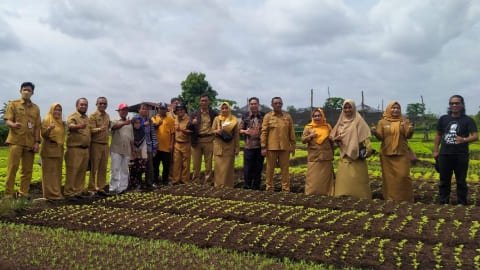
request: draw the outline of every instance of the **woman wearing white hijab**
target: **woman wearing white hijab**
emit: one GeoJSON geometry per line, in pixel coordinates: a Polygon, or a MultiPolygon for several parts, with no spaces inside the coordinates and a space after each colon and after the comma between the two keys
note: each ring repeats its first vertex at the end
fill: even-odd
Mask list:
{"type": "Polygon", "coordinates": [[[371,199],[371,191],[369,182],[368,169],[365,158],[369,156],[372,152],[371,148],[370,139],[371,134],[369,127],[362,117],[356,110],[355,102],[349,99],[344,101],[341,114],[336,124],[331,133],[331,139],[340,147],[340,158],[337,171],[335,183],[334,194],[336,196],[348,195],[353,197],[371,199]]]}

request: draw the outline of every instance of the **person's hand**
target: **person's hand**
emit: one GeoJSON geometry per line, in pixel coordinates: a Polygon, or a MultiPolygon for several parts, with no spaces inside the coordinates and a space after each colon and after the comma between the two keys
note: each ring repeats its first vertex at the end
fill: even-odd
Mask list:
{"type": "Polygon", "coordinates": [[[267,150],[264,148],[262,148],[261,150],[261,154],[264,158],[267,154],[267,150]]]}
{"type": "Polygon", "coordinates": [[[466,139],[467,138],[463,137],[457,135],[455,140],[455,144],[461,144],[466,143],[466,139]]]}
{"type": "Polygon", "coordinates": [[[433,151],[432,154],[433,158],[435,158],[435,159],[439,156],[439,152],[437,151],[433,151]]]}
{"type": "Polygon", "coordinates": [[[376,126],[372,126],[371,128],[371,132],[372,134],[376,134],[377,131],[376,126]]]}
{"type": "Polygon", "coordinates": [[[22,127],[22,124],[18,122],[16,122],[12,124],[12,128],[18,129],[22,127]]]}
{"type": "Polygon", "coordinates": [[[88,126],[87,125],[86,123],[82,123],[77,125],[78,129],[84,129],[88,126]]]}
{"type": "Polygon", "coordinates": [[[47,127],[47,131],[49,131],[55,128],[55,126],[53,123],[51,124],[47,127]]]}
{"type": "Polygon", "coordinates": [[[198,124],[196,123],[198,122],[196,117],[195,116],[192,120],[192,124],[194,125],[198,124]]]}
{"type": "Polygon", "coordinates": [[[291,156],[294,157],[295,155],[295,148],[293,148],[290,152],[291,156]]]}
{"type": "Polygon", "coordinates": [[[39,149],[39,143],[38,142],[34,142],[36,143],[34,144],[32,149],[34,153],[38,153],[39,149]]]}
{"type": "Polygon", "coordinates": [[[218,129],[214,131],[215,134],[220,135],[222,133],[222,129],[218,129]]]}

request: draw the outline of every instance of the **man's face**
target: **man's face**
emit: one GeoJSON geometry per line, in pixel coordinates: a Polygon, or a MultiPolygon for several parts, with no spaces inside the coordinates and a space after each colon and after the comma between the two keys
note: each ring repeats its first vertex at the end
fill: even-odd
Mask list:
{"type": "Polygon", "coordinates": [[[30,99],[33,94],[33,89],[29,86],[25,86],[21,88],[20,91],[22,98],[22,99],[29,100],[30,100],[30,99]]]}
{"type": "Polygon", "coordinates": [[[271,104],[274,111],[276,112],[280,112],[282,109],[283,103],[282,99],[278,98],[272,100],[272,104],[271,104]]]}
{"type": "Polygon", "coordinates": [[[97,99],[97,104],[96,102],[97,109],[98,111],[104,113],[106,109],[108,104],[106,99],[102,98],[98,98],[100,99],[97,99]]]}
{"type": "Polygon", "coordinates": [[[463,109],[463,105],[460,98],[456,97],[452,97],[449,101],[449,107],[451,112],[456,113],[460,112],[463,109]]]}
{"type": "Polygon", "coordinates": [[[146,117],[148,116],[148,111],[149,111],[147,106],[142,105],[139,110],[139,115],[145,118],[146,117]]]}
{"type": "Polygon", "coordinates": [[[128,108],[123,108],[125,109],[122,109],[118,111],[119,115],[122,119],[125,119],[127,117],[128,113],[128,108]]]}
{"type": "Polygon", "coordinates": [[[88,108],[88,101],[84,99],[80,99],[79,102],[78,102],[76,107],[78,112],[82,114],[85,114],[87,112],[88,108]]]}
{"type": "Polygon", "coordinates": [[[200,106],[203,110],[204,109],[208,108],[209,104],[209,98],[207,97],[201,97],[200,100],[200,106]]]}
{"type": "Polygon", "coordinates": [[[252,112],[258,112],[259,106],[258,101],[254,99],[252,99],[249,103],[249,110],[252,112]]]}

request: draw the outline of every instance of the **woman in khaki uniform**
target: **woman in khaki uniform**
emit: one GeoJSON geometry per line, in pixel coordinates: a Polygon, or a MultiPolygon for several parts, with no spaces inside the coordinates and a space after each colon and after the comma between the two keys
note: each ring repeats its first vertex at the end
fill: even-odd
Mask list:
{"type": "Polygon", "coordinates": [[[392,101],[388,105],[383,115],[383,119],[378,122],[376,128],[372,128],[372,133],[382,142],[381,146],[380,157],[382,169],[383,187],[383,197],[387,200],[413,202],[413,193],[412,180],[410,177],[410,160],[409,155],[410,151],[408,145],[407,139],[411,138],[413,134],[413,128],[408,119],[401,118],[401,105],[396,101],[392,101]]]}
{"type": "Polygon", "coordinates": [[[302,137],[302,142],[307,144],[308,157],[306,181],[305,182],[305,194],[308,195],[312,194],[323,195],[333,195],[334,180],[333,173],[333,151],[332,142],[329,138],[331,127],[327,122],[323,111],[319,107],[312,112],[312,121],[305,126],[302,137]]]}
{"type": "Polygon", "coordinates": [[[354,100],[345,100],[342,107],[342,111],[338,120],[330,135],[332,139],[340,148],[340,159],[337,171],[334,190],[334,195],[339,196],[346,195],[358,198],[364,198],[371,199],[371,191],[369,182],[368,169],[365,158],[369,156],[372,152],[370,140],[370,128],[361,116],[356,110],[356,106],[354,100]]]}
{"type": "Polygon", "coordinates": [[[221,113],[213,120],[212,129],[216,135],[213,144],[213,150],[215,159],[214,172],[214,185],[217,187],[234,187],[234,163],[235,157],[239,152],[239,131],[238,122],[235,116],[232,115],[230,105],[226,102],[221,103],[221,113]]]}
{"type": "Polygon", "coordinates": [[[62,106],[58,103],[54,103],[51,107],[45,118],[43,120],[41,126],[41,134],[43,141],[40,153],[42,161],[42,182],[43,198],[50,200],[59,200],[64,198],[61,192],[62,168],[64,151],[65,131],[65,125],[62,119],[62,106]]]}

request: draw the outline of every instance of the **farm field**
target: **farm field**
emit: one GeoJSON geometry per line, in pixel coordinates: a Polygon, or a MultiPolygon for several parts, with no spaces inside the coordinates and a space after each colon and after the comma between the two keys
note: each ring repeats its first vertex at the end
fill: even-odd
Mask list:
{"type": "MultiPolygon", "coordinates": [[[[456,205],[456,186],[452,185],[452,205],[437,205],[438,179],[430,153],[432,142],[423,143],[416,136],[410,144],[419,158],[412,168],[415,203],[396,203],[382,200],[381,174],[378,155],[371,157],[368,162],[374,200],[361,200],[345,197],[307,196],[303,194],[306,168],[306,150],[299,149],[291,163],[291,193],[242,190],[241,157],[236,158],[236,189],[218,189],[210,186],[194,184],[162,187],[151,192],[132,192],[100,199],[88,199],[78,203],[36,204],[1,217],[0,224],[0,267],[26,269],[279,269],[480,269],[480,218],[479,147],[478,142],[471,146],[472,156],[469,171],[469,206],[456,205]]],[[[38,180],[32,187],[33,195],[39,196],[38,180]]],[[[276,174],[276,190],[280,190],[280,182],[276,174]]],[[[374,142],[374,148],[378,149],[378,142],[374,142]]],[[[2,148],[0,158],[4,157],[2,148]]]]}

